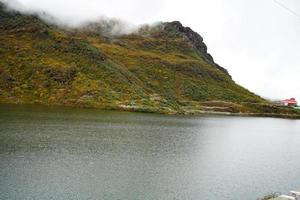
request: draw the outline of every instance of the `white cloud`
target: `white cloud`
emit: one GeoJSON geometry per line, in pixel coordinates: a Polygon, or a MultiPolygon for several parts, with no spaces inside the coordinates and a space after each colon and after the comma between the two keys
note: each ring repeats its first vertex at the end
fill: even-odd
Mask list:
{"type": "Polygon", "coordinates": [[[135,0],[127,0],[125,1],[117,0],[53,0],[2,0],[0,1],[8,2],[12,8],[15,4],[19,8],[20,6],[16,4],[22,4],[24,9],[28,9],[34,11],[44,11],[61,19],[70,23],[79,23],[84,22],[88,20],[95,20],[103,16],[111,18],[117,18],[138,24],[146,22],[153,21],[155,16],[159,13],[162,8],[163,4],[158,0],[145,1],[135,0]]]}

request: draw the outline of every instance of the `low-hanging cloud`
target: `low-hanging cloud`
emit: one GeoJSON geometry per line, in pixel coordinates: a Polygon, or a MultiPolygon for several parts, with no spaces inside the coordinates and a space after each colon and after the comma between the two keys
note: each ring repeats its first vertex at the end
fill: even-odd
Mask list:
{"type": "Polygon", "coordinates": [[[57,0],[46,1],[36,0],[0,0],[3,3],[7,6],[7,9],[16,10],[22,13],[37,15],[42,19],[48,23],[57,25],[62,27],[71,28],[92,29],[101,26],[104,34],[113,35],[127,34],[136,31],[141,24],[147,22],[152,22],[156,13],[157,13],[162,6],[159,0],[153,0],[148,2],[137,0],[128,0],[124,1],[116,0],[91,0],[87,1],[77,0],[63,0],[65,1],[57,0]]]}
{"type": "Polygon", "coordinates": [[[57,0],[46,1],[44,0],[0,0],[0,1],[5,3],[9,8],[18,10],[23,12],[30,13],[38,13],[43,12],[58,19],[67,24],[71,26],[76,26],[84,24],[90,21],[96,21],[101,18],[106,19],[117,19],[129,22],[136,25],[141,24],[146,22],[150,22],[154,21],[155,17],[163,7],[163,1],[155,0],[148,1],[134,0],[128,0],[124,1],[120,0],[90,0],[86,1],[80,0],[63,0],[65,1],[57,0]]]}

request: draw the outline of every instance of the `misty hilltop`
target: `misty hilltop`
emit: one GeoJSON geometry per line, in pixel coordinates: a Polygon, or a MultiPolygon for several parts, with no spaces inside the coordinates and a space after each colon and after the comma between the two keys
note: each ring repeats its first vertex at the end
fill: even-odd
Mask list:
{"type": "Polygon", "coordinates": [[[99,23],[88,24],[81,28],[67,29],[46,22],[34,15],[25,15],[18,12],[8,12],[0,2],[0,102],[5,103],[55,105],[86,107],[166,113],[201,113],[205,112],[256,113],[294,113],[293,109],[283,108],[274,108],[263,99],[234,82],[226,69],[216,64],[213,58],[208,52],[202,37],[190,28],[183,26],[179,21],[160,23],[154,26],[144,26],[129,34],[112,34],[119,26],[117,21],[107,21],[99,23]]]}

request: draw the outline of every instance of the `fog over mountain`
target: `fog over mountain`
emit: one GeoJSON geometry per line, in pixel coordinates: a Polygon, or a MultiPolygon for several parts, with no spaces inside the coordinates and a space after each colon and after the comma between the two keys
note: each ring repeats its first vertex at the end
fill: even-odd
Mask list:
{"type": "MultiPolygon", "coordinates": [[[[156,0],[149,1],[145,0],[91,0],[87,1],[81,0],[1,0],[11,8],[20,10],[26,13],[41,13],[51,17],[46,18],[64,24],[75,26],[83,24],[89,21],[95,21],[109,18],[120,19],[128,24],[136,25],[161,21],[170,21],[177,20],[199,32],[204,38],[211,54],[220,65],[226,67],[236,82],[265,97],[280,99],[295,96],[300,100],[300,84],[298,78],[300,71],[299,65],[300,51],[300,17],[296,14],[300,12],[300,2],[296,0],[277,0],[290,9],[286,9],[273,0],[262,1],[258,0],[249,1],[245,0],[188,0],[184,1],[156,0]]],[[[127,25],[121,29],[127,29],[127,25]]]]}

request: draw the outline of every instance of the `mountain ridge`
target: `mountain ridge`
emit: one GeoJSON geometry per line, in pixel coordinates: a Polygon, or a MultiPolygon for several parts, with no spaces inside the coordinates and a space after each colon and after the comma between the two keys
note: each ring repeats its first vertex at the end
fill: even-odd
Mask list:
{"type": "Polygon", "coordinates": [[[216,63],[215,62],[212,56],[208,53],[208,49],[206,44],[204,43],[203,38],[203,37],[198,34],[198,33],[194,31],[189,27],[184,27],[181,22],[177,21],[172,21],[174,22],[168,22],[164,23],[165,27],[166,27],[170,26],[173,27],[180,32],[184,33],[189,41],[193,44],[195,48],[201,52],[208,60],[209,61],[213,63],[217,68],[226,74],[231,77],[228,71],[227,70],[216,63]]]}
{"type": "Polygon", "coordinates": [[[190,28],[183,26],[179,21],[161,23],[155,26],[143,26],[133,33],[121,35],[107,35],[108,31],[99,25],[93,26],[88,28],[64,29],[52,24],[48,24],[35,15],[24,15],[17,11],[9,12],[0,5],[0,102],[9,103],[54,105],[73,106],[149,112],[170,113],[201,113],[206,112],[247,113],[274,112],[293,113],[290,109],[281,109],[275,110],[262,98],[235,83],[226,69],[216,64],[213,58],[207,51],[207,47],[201,36],[190,28]]]}

